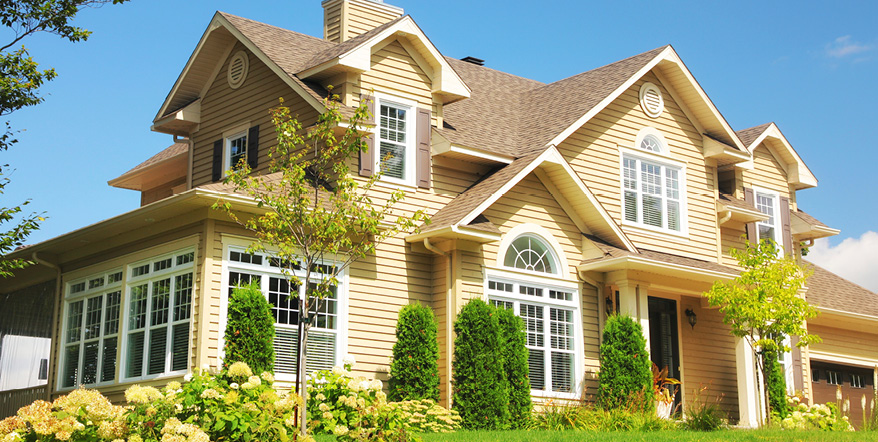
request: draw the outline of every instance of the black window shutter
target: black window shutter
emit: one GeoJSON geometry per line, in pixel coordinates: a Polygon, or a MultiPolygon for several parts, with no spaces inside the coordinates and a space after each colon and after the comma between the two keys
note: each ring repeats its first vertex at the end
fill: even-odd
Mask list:
{"type": "Polygon", "coordinates": [[[259,126],[257,125],[249,128],[247,142],[247,163],[251,170],[255,170],[258,166],[259,144],[259,126]]]}
{"type": "Polygon", "coordinates": [[[418,187],[427,189],[431,188],[431,113],[429,109],[417,108],[416,135],[417,144],[416,161],[416,169],[417,183],[418,187]]]}
{"type": "Polygon", "coordinates": [[[374,163],[374,134],[368,134],[364,136],[363,140],[366,144],[366,150],[360,152],[359,157],[359,174],[365,177],[369,177],[373,175],[374,163]]]}
{"type": "Polygon", "coordinates": [[[214,182],[218,181],[222,178],[223,150],[223,140],[221,139],[214,142],[213,150],[212,167],[212,181],[214,182]]]}
{"type": "MultiPolygon", "coordinates": [[[[758,244],[757,229],[756,222],[753,222],[746,224],[746,230],[748,241],[752,244],[758,244]]],[[[755,207],[755,197],[754,192],[752,188],[744,188],[744,196],[745,202],[749,203],[755,207]]]]}
{"type": "Polygon", "coordinates": [[[363,123],[368,124],[375,124],[376,119],[375,108],[375,102],[374,97],[368,94],[364,93],[360,95],[360,102],[366,104],[369,115],[364,119],[363,123]]]}
{"type": "Polygon", "coordinates": [[[780,197],[780,216],[782,224],[782,238],[784,250],[786,254],[793,254],[791,230],[791,223],[790,219],[791,215],[790,210],[789,198],[785,197],[780,197]]]}

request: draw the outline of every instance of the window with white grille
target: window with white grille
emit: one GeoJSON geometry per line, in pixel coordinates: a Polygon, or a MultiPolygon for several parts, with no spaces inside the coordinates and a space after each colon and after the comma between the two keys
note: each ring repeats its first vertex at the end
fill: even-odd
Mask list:
{"type": "Polygon", "coordinates": [[[193,252],[188,250],[173,253],[130,266],[131,269],[150,269],[128,279],[126,303],[126,329],[124,353],[123,378],[127,380],[147,379],[162,375],[185,373],[189,366],[189,355],[194,269],[193,252]]]}
{"type": "MultiPolygon", "coordinates": [[[[244,249],[230,248],[228,254],[227,275],[227,293],[231,293],[236,287],[254,282],[258,285],[272,307],[272,313],[275,323],[275,373],[279,380],[294,380],[297,364],[298,327],[300,320],[300,307],[299,298],[304,295],[304,288],[289,281],[284,272],[297,275],[304,282],[306,271],[297,263],[281,262],[276,258],[260,253],[246,253],[244,249]]],[[[332,295],[312,307],[310,311],[311,326],[308,336],[307,372],[332,369],[338,359],[339,350],[340,312],[340,295],[338,287],[332,287],[332,295]]],[[[325,273],[332,269],[327,265],[317,265],[312,267],[311,280],[320,281],[325,273]]]]}
{"type": "Polygon", "coordinates": [[[681,233],[684,229],[685,206],[683,183],[684,178],[682,168],[651,159],[625,154],[622,159],[623,216],[625,221],[663,230],[681,233]]]}
{"type": "Polygon", "coordinates": [[[758,240],[769,240],[774,241],[778,248],[782,248],[783,246],[780,235],[781,230],[779,208],[779,195],[775,192],[767,190],[759,189],[754,191],[755,195],[756,205],[758,210],[769,217],[766,221],[756,221],[758,240]]]}
{"type": "Polygon", "coordinates": [[[243,132],[226,138],[226,157],[225,159],[226,163],[223,170],[228,170],[237,169],[240,165],[242,161],[247,161],[247,133],[243,132]]]}
{"type": "Polygon", "coordinates": [[[81,282],[68,283],[67,293],[68,299],[65,304],[64,348],[61,357],[60,388],[72,388],[81,385],[94,385],[115,381],[117,361],[117,351],[119,342],[120,306],[122,292],[121,281],[121,270],[87,277],[81,282]]]}

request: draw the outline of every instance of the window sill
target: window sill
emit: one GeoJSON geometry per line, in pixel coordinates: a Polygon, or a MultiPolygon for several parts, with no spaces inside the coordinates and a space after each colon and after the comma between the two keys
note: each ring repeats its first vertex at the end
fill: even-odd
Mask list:
{"type": "Polygon", "coordinates": [[[565,400],[579,400],[580,396],[575,393],[567,393],[555,392],[543,390],[535,390],[531,389],[530,392],[531,397],[537,402],[544,402],[548,400],[560,399],[565,400]]]}
{"type": "Polygon", "coordinates": [[[661,239],[668,239],[675,240],[684,239],[688,241],[690,238],[687,230],[683,230],[679,232],[650,226],[625,220],[622,220],[622,227],[628,230],[630,230],[643,235],[661,239]]]}

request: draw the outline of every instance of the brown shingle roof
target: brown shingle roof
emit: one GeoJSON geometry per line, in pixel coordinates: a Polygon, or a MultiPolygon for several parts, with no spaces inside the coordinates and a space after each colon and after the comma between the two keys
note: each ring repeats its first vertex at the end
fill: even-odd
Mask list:
{"type": "Polygon", "coordinates": [[[805,212],[800,209],[795,210],[797,211],[791,211],[792,215],[798,218],[802,221],[809,225],[813,226],[826,227],[828,228],[828,226],[805,212]]]}
{"type": "Polygon", "coordinates": [[[510,164],[496,171],[457,196],[444,207],[435,213],[431,218],[431,224],[421,231],[426,232],[438,230],[458,224],[469,214],[485,201],[501,189],[506,183],[540,156],[541,152],[537,152],[515,160],[510,164]]]}
{"type": "MultiPolygon", "coordinates": [[[[215,183],[207,184],[199,186],[196,188],[235,195],[250,197],[250,195],[245,192],[237,190],[235,185],[231,183],[227,184],[220,181],[215,183]]],[[[275,184],[281,180],[283,176],[282,172],[273,173],[260,176],[266,183],[275,184]]],[[[331,207],[328,202],[328,195],[326,191],[321,188],[318,192],[318,199],[324,208],[330,209],[331,207]]]]}
{"type": "Polygon", "coordinates": [[[766,123],[761,125],[741,130],[736,132],[739,138],[746,147],[750,147],[750,145],[773,123],[766,123]]]}
{"type": "Polygon", "coordinates": [[[878,316],[878,295],[821,267],[809,262],[805,263],[815,272],[807,281],[807,288],[806,297],[809,302],[820,307],[873,316],[878,316]]]}
{"type": "Polygon", "coordinates": [[[717,263],[706,261],[640,248],[638,253],[628,251],[611,245],[598,238],[591,235],[583,235],[591,241],[604,253],[604,257],[584,260],[580,264],[585,264],[595,262],[606,259],[623,257],[628,256],[645,258],[650,260],[689,267],[699,269],[731,274],[739,274],[738,270],[717,263]]]}
{"type": "Polygon", "coordinates": [[[353,49],[389,27],[404,19],[407,15],[390,21],[355,37],[340,43],[326,42],[333,44],[332,45],[314,54],[306,64],[298,72],[304,71],[328,61],[341,55],[353,49]]]}
{"type": "Polygon", "coordinates": [[[186,153],[188,152],[188,143],[175,143],[158,153],[121,175],[119,179],[125,176],[147,168],[153,165],[186,153]]]}
{"type": "Polygon", "coordinates": [[[741,209],[757,212],[760,210],[752,204],[740,199],[734,197],[728,194],[720,192],[718,200],[727,206],[735,207],[741,209]]]}

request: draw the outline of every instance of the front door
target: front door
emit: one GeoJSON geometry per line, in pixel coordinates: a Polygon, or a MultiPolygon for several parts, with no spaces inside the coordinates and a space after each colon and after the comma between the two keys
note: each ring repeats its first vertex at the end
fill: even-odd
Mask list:
{"type": "MultiPolygon", "coordinates": [[[[650,345],[650,358],[660,369],[668,367],[668,377],[680,379],[680,363],[678,337],[677,312],[676,300],[648,297],[650,345]]],[[[676,410],[680,400],[680,394],[675,394],[674,409],[676,410]]],[[[679,393],[681,385],[676,388],[679,393]]]]}

